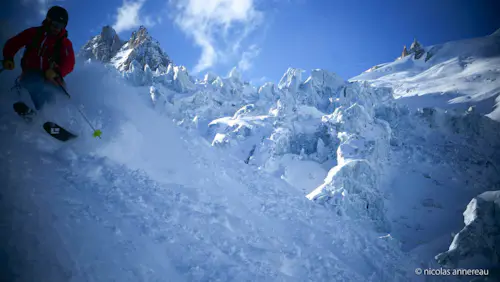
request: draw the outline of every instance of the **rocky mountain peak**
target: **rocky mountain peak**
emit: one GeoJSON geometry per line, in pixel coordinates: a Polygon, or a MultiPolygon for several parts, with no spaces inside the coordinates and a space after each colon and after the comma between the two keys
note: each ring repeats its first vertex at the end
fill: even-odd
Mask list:
{"type": "Polygon", "coordinates": [[[107,25],[103,27],[101,32],[100,35],[103,41],[112,41],[118,39],[119,42],[119,38],[116,32],[111,26],[107,25]]]}
{"type": "Polygon", "coordinates": [[[86,59],[90,59],[107,63],[115,56],[123,44],[115,30],[110,26],[108,25],[103,27],[100,34],[90,39],[81,49],[78,56],[86,59]]]}
{"type": "Polygon", "coordinates": [[[402,52],[401,58],[406,57],[408,55],[408,51],[406,46],[405,44],[402,52]]]}
{"type": "Polygon", "coordinates": [[[169,57],[160,46],[159,42],[151,37],[147,30],[144,26],[140,26],[138,30],[134,31],[126,44],[121,48],[113,62],[115,66],[121,71],[128,71],[131,63],[135,60],[142,66],[148,65],[153,70],[159,69],[165,71],[172,62],[169,57]]]}
{"type": "Polygon", "coordinates": [[[415,59],[419,59],[424,55],[425,51],[421,44],[418,42],[416,38],[414,38],[414,40],[411,45],[409,49],[409,51],[406,46],[405,44],[401,55],[398,59],[403,58],[412,54],[415,54],[415,59]]]}
{"type": "Polygon", "coordinates": [[[414,53],[418,52],[422,49],[422,45],[418,42],[416,38],[414,38],[414,40],[410,47],[409,53],[414,53]]]}
{"type": "Polygon", "coordinates": [[[135,47],[134,48],[147,41],[151,41],[153,40],[151,36],[149,34],[145,26],[140,26],[138,30],[133,32],[128,42],[131,47],[135,47]]]}
{"type": "Polygon", "coordinates": [[[142,69],[147,65],[154,71],[159,70],[164,72],[171,63],[171,61],[167,54],[162,49],[158,41],[152,38],[145,26],[140,26],[137,30],[133,31],[130,38],[125,41],[120,40],[119,36],[111,26],[108,25],[103,27],[100,34],[90,39],[82,48],[79,53],[79,56],[85,58],[112,64],[120,71],[127,71],[131,68],[133,61],[137,62],[136,69],[139,65],[142,69]]]}

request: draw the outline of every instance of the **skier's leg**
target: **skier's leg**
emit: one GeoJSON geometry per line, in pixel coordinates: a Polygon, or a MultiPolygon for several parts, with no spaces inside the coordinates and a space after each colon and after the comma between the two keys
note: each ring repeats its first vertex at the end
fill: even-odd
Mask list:
{"type": "Polygon", "coordinates": [[[20,81],[21,86],[26,89],[29,93],[36,109],[37,110],[41,110],[44,104],[52,101],[54,97],[53,98],[53,93],[47,86],[47,82],[46,82],[42,72],[36,71],[29,71],[24,73],[20,81]]]}
{"type": "MultiPolygon", "coordinates": [[[[51,95],[49,96],[54,97],[54,95],[61,95],[59,94],[65,95],[65,94],[61,88],[61,86],[56,84],[52,82],[48,82],[48,80],[45,84],[45,92],[51,93],[49,94],[51,95]]],[[[64,85],[64,84],[65,83],[61,84],[64,85]]]]}

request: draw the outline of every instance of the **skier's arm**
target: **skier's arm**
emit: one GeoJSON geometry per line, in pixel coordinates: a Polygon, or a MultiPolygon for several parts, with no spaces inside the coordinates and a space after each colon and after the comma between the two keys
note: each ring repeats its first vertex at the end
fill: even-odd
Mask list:
{"type": "Polygon", "coordinates": [[[23,47],[31,43],[32,39],[35,35],[37,29],[36,27],[34,28],[30,28],[25,30],[13,37],[8,40],[5,44],[3,51],[3,56],[4,60],[13,60],[14,57],[17,52],[23,47]]]}
{"type": "Polygon", "coordinates": [[[69,39],[65,39],[63,42],[60,55],[61,61],[59,66],[59,70],[61,77],[65,77],[65,76],[73,71],[75,64],[75,56],[73,48],[72,43],[69,39]]]}

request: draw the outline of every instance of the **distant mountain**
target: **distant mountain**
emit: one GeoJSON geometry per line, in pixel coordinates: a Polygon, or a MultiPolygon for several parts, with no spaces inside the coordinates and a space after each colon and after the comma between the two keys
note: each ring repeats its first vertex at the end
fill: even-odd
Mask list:
{"type": "Polygon", "coordinates": [[[87,59],[95,60],[107,63],[113,58],[124,44],[119,37],[113,28],[109,26],[104,26],[100,34],[94,37],[85,44],[81,49],[78,55],[80,57],[87,59]]]}
{"type": "Polygon", "coordinates": [[[405,48],[402,55],[396,61],[378,65],[349,80],[352,81],[367,81],[376,86],[392,87],[396,98],[401,98],[401,102],[412,99],[411,103],[404,103],[419,107],[435,107],[447,109],[452,108],[466,109],[471,106],[475,106],[478,112],[484,114],[495,120],[500,121],[500,108],[495,108],[500,102],[500,29],[488,36],[457,41],[425,47],[415,40],[409,51],[405,48]],[[416,96],[424,96],[417,99],[416,96]]]}
{"type": "Polygon", "coordinates": [[[147,64],[153,70],[159,69],[167,71],[166,70],[171,61],[167,54],[161,49],[159,42],[153,39],[148,33],[145,27],[141,26],[137,31],[133,32],[131,38],[122,47],[112,61],[116,68],[121,71],[128,70],[133,60],[136,60],[139,64],[143,66],[147,64]]]}
{"type": "Polygon", "coordinates": [[[168,67],[172,62],[167,54],[161,48],[159,42],[151,37],[145,27],[141,26],[138,30],[133,32],[130,38],[126,41],[121,41],[115,30],[109,26],[104,26],[101,34],[94,37],[84,45],[80,51],[79,56],[85,59],[90,59],[112,64],[120,71],[128,71],[131,67],[132,63],[135,61],[143,68],[147,65],[153,70],[159,69],[162,72],[166,72],[168,67]]]}

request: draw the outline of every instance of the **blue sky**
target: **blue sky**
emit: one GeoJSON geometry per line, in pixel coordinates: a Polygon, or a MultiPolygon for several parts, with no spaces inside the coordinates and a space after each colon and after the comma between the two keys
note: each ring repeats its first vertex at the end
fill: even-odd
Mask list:
{"type": "Polygon", "coordinates": [[[448,41],[487,35],[500,28],[499,5],[496,0],[422,0],[418,1],[372,0],[174,0],[18,0],[3,5],[0,20],[8,23],[14,32],[39,23],[48,6],[56,4],[66,7],[70,13],[69,34],[77,50],[91,37],[99,33],[102,26],[108,24],[114,26],[122,39],[127,39],[132,31],[140,25],[145,25],[153,37],[157,39],[176,64],[186,66],[192,74],[204,75],[208,70],[224,76],[234,66],[239,66],[244,78],[258,84],[264,81],[278,81],[289,66],[307,70],[322,68],[337,73],[346,80],[377,64],[394,60],[401,53],[403,45],[409,45],[415,36],[424,46],[442,43],[448,41]]]}

